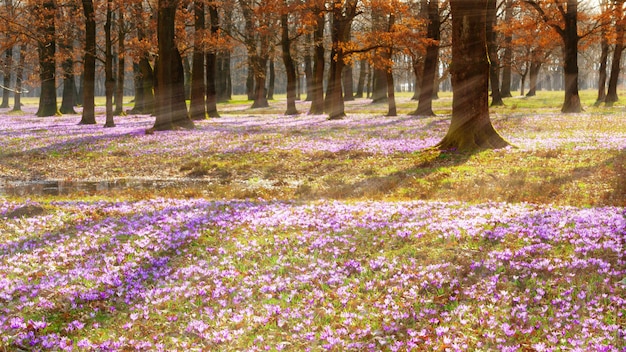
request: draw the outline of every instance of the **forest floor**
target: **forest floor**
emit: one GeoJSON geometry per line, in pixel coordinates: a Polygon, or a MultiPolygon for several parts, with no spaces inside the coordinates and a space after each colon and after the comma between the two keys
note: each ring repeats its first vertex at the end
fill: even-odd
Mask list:
{"type": "Polygon", "coordinates": [[[365,99],[347,103],[347,119],[336,121],[312,115],[283,116],[284,101],[272,101],[270,108],[250,110],[248,101],[219,104],[220,118],[195,122],[195,129],[147,133],[155,119],[145,114],[115,117],[116,128],[103,128],[103,115],[94,126],[77,125],[80,115],[38,118],[29,104],[19,113],[0,112],[0,247],[0,350],[30,349],[263,350],[526,350],[583,349],[621,351],[626,345],[626,109],[622,106],[594,108],[592,92],[582,92],[587,111],[579,114],[559,114],[560,92],[540,92],[536,98],[507,98],[504,106],[491,110],[494,126],[513,147],[463,154],[431,148],[445,135],[450,119],[450,96],[444,93],[435,103],[436,117],[409,117],[416,104],[400,94],[398,117],[386,117],[386,104],[371,104],[365,99]]]}

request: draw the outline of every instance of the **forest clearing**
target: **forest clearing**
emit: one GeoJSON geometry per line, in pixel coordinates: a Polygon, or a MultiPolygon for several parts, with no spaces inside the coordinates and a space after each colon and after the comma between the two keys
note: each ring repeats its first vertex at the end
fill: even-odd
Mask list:
{"type": "Polygon", "coordinates": [[[407,116],[414,104],[407,95],[398,97],[398,117],[385,117],[386,104],[372,105],[363,99],[346,104],[347,118],[331,121],[320,115],[283,116],[284,101],[272,101],[269,108],[251,110],[247,101],[220,104],[221,118],[195,121],[195,128],[146,133],[155,121],[150,115],[117,116],[115,128],[103,128],[104,116],[98,115],[98,125],[77,125],[81,115],[35,117],[35,106],[26,105],[18,116],[0,110],[0,350],[65,350],[262,351],[266,350],[397,351],[536,351],[583,350],[622,351],[626,346],[626,112],[623,106],[593,108],[593,92],[582,91],[585,113],[560,114],[561,92],[539,92],[534,98],[506,98],[504,106],[491,109],[492,124],[513,147],[465,153],[435,149],[450,124],[450,96],[444,93],[434,103],[435,117],[407,116]],[[46,190],[44,181],[60,182],[66,188],[46,190]],[[144,180],[139,188],[126,187],[133,180],[144,180]],[[93,188],[74,187],[82,182],[92,182],[93,188]]]}

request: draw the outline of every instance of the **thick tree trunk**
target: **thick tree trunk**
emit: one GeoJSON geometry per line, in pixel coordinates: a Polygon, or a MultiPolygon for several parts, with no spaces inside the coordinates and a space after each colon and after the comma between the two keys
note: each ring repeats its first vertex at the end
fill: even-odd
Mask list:
{"type": "Polygon", "coordinates": [[[611,65],[611,69],[605,101],[607,106],[611,106],[618,101],[617,88],[621,65],[621,59],[624,48],[624,26],[625,22],[623,18],[623,0],[616,0],[614,6],[615,19],[616,43],[614,49],[612,61],[611,65]]]}
{"type": "MultiPolygon", "coordinates": [[[[63,82],[62,99],[60,109],[60,113],[65,114],[76,114],[74,108],[76,105],[76,88],[75,77],[73,71],[73,66],[74,64],[72,58],[68,58],[62,61],[63,82]]],[[[69,54],[73,51],[72,46],[64,46],[64,51],[69,54]]]]}
{"type": "Polygon", "coordinates": [[[193,125],[187,114],[184,96],[184,71],[182,65],[182,59],[174,42],[175,22],[175,14],[178,1],[166,0],[158,0],[158,19],[157,26],[158,48],[157,81],[157,90],[156,88],[157,101],[155,114],[156,118],[153,130],[167,130],[172,129],[176,126],[191,128],[193,125]]]}
{"type": "Polygon", "coordinates": [[[325,100],[325,109],[331,120],[345,118],[345,109],[343,97],[342,80],[342,74],[345,66],[344,57],[344,49],[343,44],[347,31],[351,24],[356,12],[356,1],[347,1],[343,3],[339,0],[334,0],[334,5],[332,10],[331,35],[332,46],[330,58],[331,58],[328,87],[325,100]]]}
{"type": "Polygon", "coordinates": [[[124,115],[123,105],[124,91],[125,69],[125,46],[124,42],[125,38],[124,19],[124,10],[123,6],[120,6],[118,14],[118,52],[119,60],[118,58],[117,78],[115,90],[115,105],[114,115],[124,115]]]}
{"type": "MultiPolygon", "coordinates": [[[[511,89],[512,65],[513,48],[512,47],[512,34],[506,34],[504,40],[504,51],[502,63],[503,70],[502,71],[502,76],[501,87],[500,92],[502,97],[512,97],[511,89]]],[[[510,23],[513,18],[513,0],[505,0],[505,23],[510,23]]]]}
{"type": "Polygon", "coordinates": [[[434,95],[434,88],[436,84],[436,72],[438,68],[440,29],[439,4],[438,0],[430,0],[428,7],[428,19],[429,23],[427,29],[427,37],[432,40],[431,44],[427,47],[421,78],[421,85],[419,91],[419,100],[417,109],[411,115],[431,116],[435,116],[432,107],[432,102],[434,95]]]}
{"type": "Polygon", "coordinates": [[[386,101],[387,97],[387,84],[386,80],[387,76],[386,74],[386,70],[382,69],[374,68],[373,71],[372,97],[372,103],[378,103],[386,101]]]}
{"type": "Polygon", "coordinates": [[[11,76],[13,68],[12,69],[13,59],[13,49],[14,48],[10,47],[5,50],[5,61],[3,67],[3,82],[2,103],[0,104],[0,108],[9,108],[9,100],[10,92],[9,88],[11,84],[11,76]]]}
{"type": "Polygon", "coordinates": [[[565,22],[565,27],[563,32],[564,48],[564,72],[565,94],[565,99],[561,111],[565,113],[577,113],[582,111],[581,101],[579,96],[578,77],[578,43],[579,39],[577,29],[577,12],[578,0],[567,0],[567,10],[564,16],[565,22]]]}
{"type": "Polygon", "coordinates": [[[503,106],[504,104],[500,91],[500,85],[499,74],[500,66],[498,55],[498,50],[496,41],[497,39],[497,34],[495,30],[497,19],[496,13],[497,9],[496,4],[496,0],[488,0],[486,32],[488,55],[490,63],[490,80],[492,101],[491,106],[503,106]]]}
{"type": "Polygon", "coordinates": [[[143,77],[142,78],[140,67],[138,63],[133,62],[134,86],[134,105],[130,112],[134,114],[139,114],[143,112],[144,102],[143,77]]]}
{"type": "Polygon", "coordinates": [[[268,61],[268,57],[264,56],[262,55],[256,55],[254,59],[254,76],[255,80],[254,101],[251,108],[262,108],[269,107],[269,103],[267,99],[266,80],[266,73],[268,61]]]}
{"type": "MultiPolygon", "coordinates": [[[[286,70],[287,82],[287,107],[284,115],[294,115],[298,114],[295,103],[296,99],[296,79],[297,81],[296,68],[291,53],[291,40],[289,36],[288,15],[289,14],[285,13],[281,15],[281,38],[282,58],[286,70]]],[[[284,3],[286,6],[286,1],[284,3]]]]}
{"type": "Polygon", "coordinates": [[[528,97],[535,96],[537,88],[538,82],[539,71],[540,71],[542,64],[542,62],[538,61],[534,61],[530,63],[529,76],[529,89],[527,94],[525,95],[528,97]]]}
{"type": "Polygon", "coordinates": [[[204,1],[194,0],[194,45],[192,57],[192,73],[190,99],[190,118],[193,120],[201,120],[206,118],[205,103],[206,86],[205,83],[205,57],[203,43],[205,24],[205,10],[204,1]]]}
{"type": "Polygon", "coordinates": [[[39,42],[39,57],[40,71],[41,91],[37,116],[44,117],[57,115],[56,77],[55,74],[56,67],[55,60],[56,47],[55,34],[55,20],[56,6],[54,1],[50,0],[44,0],[42,9],[43,21],[40,28],[41,32],[45,37],[44,41],[39,42]]]}
{"type": "Polygon", "coordinates": [[[112,24],[113,0],[107,0],[106,20],[104,28],[105,28],[105,91],[106,101],[105,105],[106,117],[104,127],[114,127],[115,125],[113,117],[113,98],[115,82],[113,75],[112,32],[112,24]]]}
{"type": "Polygon", "coordinates": [[[324,38],[324,34],[325,22],[323,12],[319,10],[316,27],[314,33],[314,56],[313,79],[313,83],[311,91],[311,104],[309,114],[318,115],[324,113],[324,91],[323,87],[325,66],[325,51],[323,42],[324,38]]]}
{"type": "Polygon", "coordinates": [[[80,124],[95,124],[95,104],[94,100],[95,94],[95,82],[96,28],[94,8],[92,0],[82,0],[84,16],[85,16],[85,48],[82,91],[83,89],[83,110],[80,124]]]}
{"type": "Polygon", "coordinates": [[[472,151],[483,148],[501,148],[509,145],[493,128],[489,115],[489,64],[486,47],[486,20],[487,0],[451,0],[452,30],[452,68],[453,107],[451,123],[447,134],[438,145],[442,150],[472,151]]]}
{"type": "Polygon", "coordinates": [[[216,86],[217,102],[225,102],[231,99],[232,95],[232,90],[230,64],[230,52],[226,51],[218,53],[217,58],[216,73],[215,78],[216,86]]]}
{"type": "MultiPolygon", "coordinates": [[[[216,77],[215,77],[217,70],[217,53],[214,49],[207,52],[205,60],[206,60],[206,110],[209,117],[214,118],[220,117],[217,108],[217,100],[216,77]]],[[[210,33],[212,37],[216,37],[218,35],[219,25],[219,20],[217,6],[214,2],[209,5],[210,27],[210,33]]]]}

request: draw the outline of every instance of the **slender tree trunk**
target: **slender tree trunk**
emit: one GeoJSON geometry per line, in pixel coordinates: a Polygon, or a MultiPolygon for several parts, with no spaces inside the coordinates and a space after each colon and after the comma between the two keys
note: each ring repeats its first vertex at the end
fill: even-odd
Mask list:
{"type": "Polygon", "coordinates": [[[432,107],[432,102],[434,95],[434,88],[436,84],[436,72],[438,68],[438,64],[440,32],[439,4],[438,0],[430,0],[428,7],[428,17],[429,23],[427,29],[427,37],[432,40],[431,44],[427,46],[421,79],[421,86],[419,90],[419,96],[418,109],[411,115],[431,116],[435,116],[432,107]]]}
{"type": "Polygon", "coordinates": [[[364,87],[366,78],[367,68],[367,62],[366,60],[362,60],[360,61],[359,70],[359,78],[357,84],[357,88],[355,96],[355,98],[363,98],[364,94],[364,87]]]}
{"type": "Polygon", "coordinates": [[[0,108],[9,108],[9,100],[10,92],[9,88],[11,84],[11,76],[13,68],[12,66],[13,62],[13,49],[14,48],[10,47],[5,50],[5,60],[3,70],[3,84],[2,103],[0,104],[0,108]]]}
{"type": "Polygon", "coordinates": [[[123,6],[120,6],[118,14],[118,50],[119,54],[117,74],[117,78],[115,94],[115,101],[116,105],[115,108],[114,115],[124,115],[123,106],[124,91],[125,69],[125,46],[124,42],[125,38],[124,19],[124,10],[123,6]]]}
{"type": "MultiPolygon", "coordinates": [[[[395,91],[393,71],[393,67],[389,67],[386,71],[387,94],[388,100],[388,111],[387,116],[397,116],[397,111],[395,97],[395,91]]],[[[393,48],[386,48],[385,56],[388,62],[393,63],[392,59],[393,55],[393,48]]],[[[389,17],[388,28],[388,32],[391,32],[395,23],[395,15],[391,14],[389,17]]]]}
{"type": "Polygon", "coordinates": [[[104,28],[105,28],[105,75],[106,119],[104,127],[114,127],[115,125],[113,117],[113,98],[115,83],[113,74],[112,33],[111,27],[112,27],[113,0],[107,0],[106,20],[104,28]]]}
{"type": "Polygon", "coordinates": [[[95,94],[95,82],[96,28],[94,8],[92,0],[82,0],[84,16],[85,16],[85,48],[82,91],[83,89],[83,110],[80,124],[96,124],[95,115],[95,104],[94,100],[95,94]]]}
{"type": "MultiPolygon", "coordinates": [[[[347,63],[343,70],[342,77],[343,97],[344,101],[353,101],[354,99],[353,71],[353,63],[347,63]]],[[[349,42],[351,39],[351,29],[349,26],[346,30],[344,41],[349,42]]]]}
{"type": "Polygon", "coordinates": [[[201,120],[206,118],[206,112],[205,97],[206,93],[205,76],[205,57],[204,48],[202,42],[204,36],[205,22],[205,8],[204,1],[200,0],[194,0],[194,44],[192,60],[192,73],[190,99],[190,116],[192,120],[201,120]]]}
{"type": "MultiPolygon", "coordinates": [[[[287,82],[287,107],[284,115],[294,115],[298,114],[295,103],[296,97],[296,83],[297,79],[296,74],[296,68],[291,53],[291,40],[289,36],[288,15],[289,14],[285,13],[281,15],[281,36],[282,58],[286,70],[287,82]]],[[[286,1],[283,1],[283,5],[287,5],[286,1]]]]}
{"type": "MultiPolygon", "coordinates": [[[[513,50],[512,45],[512,34],[506,34],[504,40],[504,50],[502,66],[503,66],[501,88],[501,93],[500,91],[502,97],[512,97],[511,89],[512,65],[513,50]]],[[[513,18],[513,0],[506,0],[505,5],[505,23],[510,23],[513,18]]]]}
{"type": "MultiPolygon", "coordinates": [[[[206,56],[206,110],[209,117],[214,118],[220,117],[217,108],[217,100],[216,77],[217,54],[216,50],[208,50],[206,56]]],[[[212,3],[209,5],[210,27],[210,35],[215,38],[218,35],[219,25],[218,9],[216,3],[212,3]]]]}
{"type": "Polygon", "coordinates": [[[21,111],[21,97],[23,86],[23,81],[25,61],[25,44],[21,44],[18,49],[19,63],[16,72],[16,89],[14,95],[14,104],[13,111],[21,111]]]}
{"type": "Polygon", "coordinates": [[[414,77],[414,84],[413,95],[411,100],[419,101],[421,91],[421,87],[423,78],[422,76],[424,68],[423,67],[423,62],[417,56],[412,56],[412,65],[414,77]]]}
{"type": "Polygon", "coordinates": [[[55,35],[56,31],[55,22],[56,6],[54,0],[44,0],[42,9],[43,21],[40,28],[41,32],[45,37],[44,41],[39,42],[39,56],[40,72],[41,90],[39,104],[39,108],[36,115],[42,117],[50,116],[54,116],[57,112],[56,79],[55,75],[56,65],[55,52],[56,54],[56,44],[55,35]]]}
{"type": "Polygon", "coordinates": [[[451,0],[452,30],[452,68],[453,107],[451,123],[448,132],[438,146],[444,150],[471,151],[483,148],[500,148],[509,145],[493,128],[489,115],[489,64],[486,46],[486,18],[487,0],[451,0]]]}
{"type": "Polygon", "coordinates": [[[230,52],[226,51],[218,53],[217,57],[216,78],[215,78],[217,94],[217,98],[218,102],[225,102],[231,99],[232,95],[231,82],[230,59],[230,52]]]}
{"type": "Polygon", "coordinates": [[[624,29],[625,21],[623,17],[623,0],[616,0],[614,6],[616,39],[611,66],[611,70],[608,85],[608,89],[606,95],[605,102],[607,106],[611,106],[618,101],[617,88],[621,65],[621,59],[624,48],[624,29]]]}
{"type": "Polygon", "coordinates": [[[609,50],[609,45],[606,30],[602,30],[601,46],[600,65],[598,73],[598,93],[596,101],[594,105],[598,106],[604,102],[606,98],[606,91],[607,69],[607,65],[609,50]]]}
{"type": "Polygon", "coordinates": [[[488,0],[487,19],[486,31],[488,55],[490,64],[490,77],[492,101],[491,106],[503,106],[504,104],[500,90],[500,84],[499,75],[500,65],[498,55],[498,50],[496,41],[497,39],[497,34],[495,30],[495,27],[497,23],[497,9],[496,0],[488,0]]]}
{"type": "Polygon", "coordinates": [[[275,67],[274,62],[271,58],[269,61],[269,79],[268,84],[267,99],[269,100],[273,100],[274,98],[275,82],[275,67]]]}
{"type": "Polygon", "coordinates": [[[306,87],[306,101],[312,101],[312,93],[314,81],[313,72],[312,58],[311,54],[312,46],[312,42],[311,35],[309,34],[306,36],[305,51],[303,59],[304,63],[304,68],[306,87]]]}
{"type": "Polygon", "coordinates": [[[314,33],[314,56],[313,79],[313,83],[311,93],[312,99],[309,114],[318,115],[324,113],[324,91],[323,87],[325,66],[325,51],[323,42],[324,38],[324,34],[325,22],[323,12],[320,8],[318,15],[316,27],[314,33]]]}

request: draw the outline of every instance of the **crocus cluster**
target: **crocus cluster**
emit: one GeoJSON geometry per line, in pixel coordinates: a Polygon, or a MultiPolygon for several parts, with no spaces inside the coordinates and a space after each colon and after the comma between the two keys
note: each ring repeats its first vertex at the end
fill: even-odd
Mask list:
{"type": "Polygon", "coordinates": [[[464,351],[468,350],[545,351],[579,350],[622,351],[626,335],[626,209],[614,207],[586,208],[500,203],[471,204],[452,202],[348,202],[340,201],[286,202],[255,200],[158,199],[138,201],[52,201],[41,205],[42,213],[17,217],[9,216],[26,203],[0,199],[0,346],[10,349],[37,350],[243,350],[464,351]]]}

